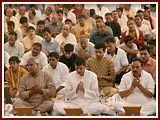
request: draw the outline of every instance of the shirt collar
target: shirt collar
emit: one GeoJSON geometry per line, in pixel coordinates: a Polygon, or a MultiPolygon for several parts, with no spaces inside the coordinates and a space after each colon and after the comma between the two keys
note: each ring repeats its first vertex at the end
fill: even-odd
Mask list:
{"type": "MultiPolygon", "coordinates": [[[[115,48],[115,53],[117,56],[118,49],[119,48],[115,48]]],[[[107,51],[107,54],[111,54],[111,53],[107,51]]]]}

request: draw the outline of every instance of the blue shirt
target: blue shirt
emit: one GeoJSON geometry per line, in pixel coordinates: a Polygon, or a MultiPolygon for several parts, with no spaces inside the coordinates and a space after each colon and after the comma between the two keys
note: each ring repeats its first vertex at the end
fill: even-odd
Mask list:
{"type": "Polygon", "coordinates": [[[100,36],[98,32],[96,32],[91,36],[90,41],[91,42],[94,44],[96,44],[98,42],[104,42],[106,37],[111,36],[112,36],[110,33],[106,32],[102,35],[100,36]]]}
{"type": "Polygon", "coordinates": [[[57,52],[59,55],[60,52],[59,45],[57,41],[55,40],[53,39],[55,38],[51,38],[51,41],[48,43],[45,39],[41,41],[43,42],[41,42],[42,48],[42,52],[43,52],[47,55],[51,52],[57,52]]]}

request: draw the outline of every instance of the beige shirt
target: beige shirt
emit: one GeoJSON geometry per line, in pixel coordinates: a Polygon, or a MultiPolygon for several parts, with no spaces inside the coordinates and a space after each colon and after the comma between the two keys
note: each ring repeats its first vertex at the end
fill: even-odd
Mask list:
{"type": "Polygon", "coordinates": [[[36,76],[32,77],[30,73],[28,73],[22,77],[20,84],[19,92],[20,96],[20,98],[29,102],[34,106],[32,107],[35,107],[42,103],[44,100],[48,100],[52,97],[53,97],[55,90],[55,85],[51,76],[47,73],[43,71],[39,71],[36,75],[36,76]],[[40,89],[42,89],[43,93],[42,95],[40,94],[35,94],[30,97],[29,96],[29,89],[35,85],[39,85],[40,89]]]}

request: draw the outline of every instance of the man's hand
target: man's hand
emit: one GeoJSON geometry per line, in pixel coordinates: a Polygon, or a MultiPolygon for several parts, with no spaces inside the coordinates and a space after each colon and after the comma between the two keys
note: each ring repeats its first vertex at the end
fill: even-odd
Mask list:
{"type": "Polygon", "coordinates": [[[12,88],[11,90],[10,88],[10,92],[11,98],[14,98],[17,93],[17,89],[16,88],[12,88]]]}
{"type": "Polygon", "coordinates": [[[140,83],[140,82],[139,78],[134,78],[132,82],[132,86],[130,86],[134,88],[137,87],[140,83]]]}
{"type": "Polygon", "coordinates": [[[100,81],[103,77],[103,75],[102,74],[98,74],[97,76],[100,81]]]}
{"type": "Polygon", "coordinates": [[[81,47],[78,51],[79,56],[83,57],[82,56],[84,55],[84,51],[81,47]]]}
{"type": "Polygon", "coordinates": [[[39,86],[40,85],[34,85],[33,87],[29,89],[29,93],[32,97],[33,94],[43,94],[42,88],[41,90],[39,86]]]}
{"type": "Polygon", "coordinates": [[[84,89],[83,82],[80,82],[77,87],[76,89],[76,93],[78,93],[78,91],[82,91],[84,94],[84,89]]]}

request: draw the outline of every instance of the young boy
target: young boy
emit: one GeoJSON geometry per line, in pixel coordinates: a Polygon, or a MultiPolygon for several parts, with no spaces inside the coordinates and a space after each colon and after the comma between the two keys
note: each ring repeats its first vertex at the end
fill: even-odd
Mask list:
{"type": "Polygon", "coordinates": [[[20,61],[17,56],[13,56],[9,58],[9,65],[10,65],[9,69],[5,72],[5,78],[7,82],[7,84],[10,88],[10,91],[11,97],[14,97],[17,92],[18,89],[19,91],[19,86],[21,77],[28,72],[27,70],[19,66],[20,61]]]}
{"type": "Polygon", "coordinates": [[[74,45],[73,45],[69,43],[65,45],[64,48],[64,54],[60,56],[59,61],[65,64],[68,68],[70,72],[71,72],[75,70],[75,65],[74,64],[75,60],[79,58],[79,56],[74,53],[73,54],[74,49],[74,45]]]}
{"type": "Polygon", "coordinates": [[[124,41],[125,42],[120,45],[118,45],[120,46],[118,47],[122,49],[126,52],[129,63],[131,63],[133,58],[135,58],[137,56],[138,50],[137,46],[134,42],[133,44],[133,37],[129,35],[127,35],[126,37],[125,35],[124,41]]]}

